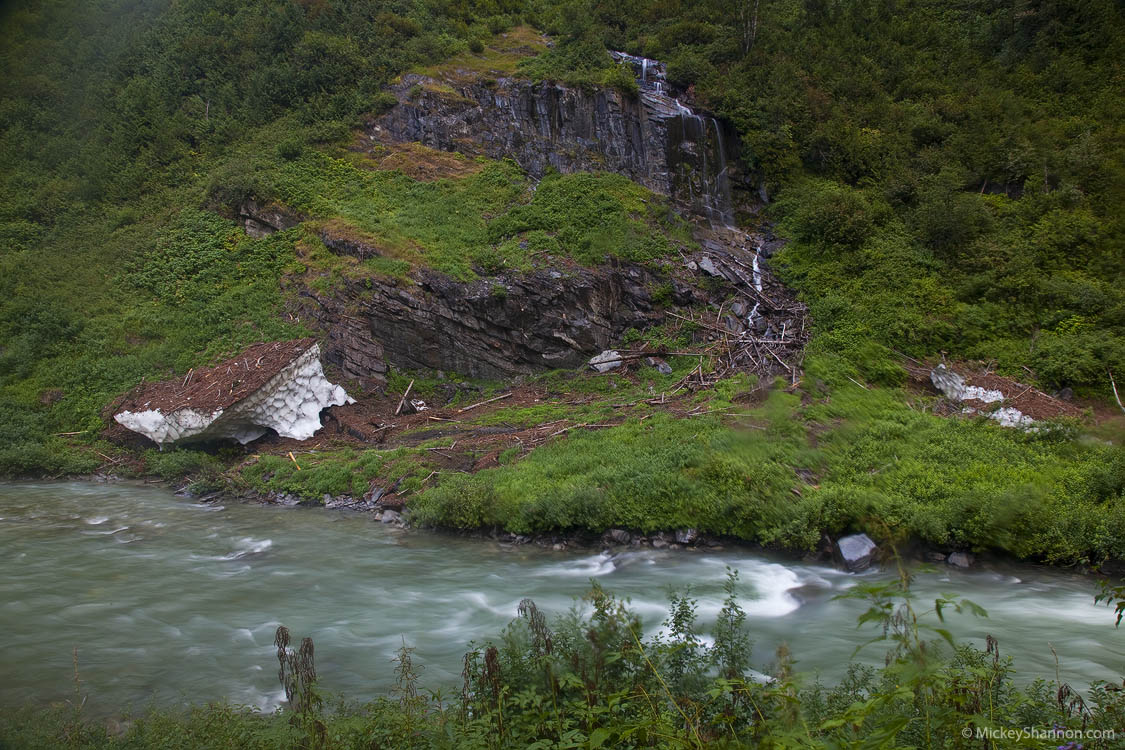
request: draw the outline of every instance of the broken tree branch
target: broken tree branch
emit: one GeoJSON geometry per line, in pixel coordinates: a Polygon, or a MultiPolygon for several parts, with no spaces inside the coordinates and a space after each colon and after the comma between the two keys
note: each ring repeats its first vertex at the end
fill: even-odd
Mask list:
{"type": "Polygon", "coordinates": [[[510,392],[505,394],[482,401],[460,409],[459,408],[458,413],[462,413],[483,405],[511,397],[514,393],[510,392]]]}
{"type": "Polygon", "coordinates": [[[400,415],[402,409],[410,392],[415,381],[412,379],[408,385],[407,389],[405,390],[395,411],[393,415],[400,415]]]}

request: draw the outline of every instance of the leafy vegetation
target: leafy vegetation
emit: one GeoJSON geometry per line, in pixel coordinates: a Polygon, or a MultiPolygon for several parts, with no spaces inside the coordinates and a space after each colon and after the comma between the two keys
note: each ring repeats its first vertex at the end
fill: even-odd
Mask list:
{"type": "Polygon", "coordinates": [[[917,357],[940,351],[997,362],[1002,372],[1014,375],[1031,366],[1046,386],[1108,391],[1107,371],[1125,371],[1125,225],[1118,207],[1125,202],[1125,143],[1120,126],[1125,112],[1120,90],[1125,25],[1119,5],[1106,1],[1008,5],[986,2],[799,2],[795,0],[605,3],[576,0],[540,6],[538,21],[559,40],[555,48],[525,65],[560,80],[607,68],[606,47],[663,60],[671,83],[735,125],[745,145],[743,154],[779,201],[770,210],[791,242],[779,259],[786,279],[806,295],[820,334],[813,347],[856,357],[858,348],[873,340],[917,357]]]}
{"type": "MultiPolygon", "coordinates": [[[[477,274],[531,268],[533,257],[545,254],[593,265],[613,256],[643,263],[674,252],[673,237],[686,244],[692,240],[683,222],[670,212],[663,200],[624,177],[610,174],[547,175],[532,191],[529,181],[515,163],[480,161],[478,171],[455,180],[419,181],[396,171],[369,171],[344,158],[334,158],[319,151],[307,151],[290,160],[270,159],[268,155],[250,156],[239,168],[254,179],[246,194],[270,195],[314,219],[320,219],[323,233],[369,245],[381,256],[427,266],[462,280],[473,280],[477,274]]],[[[367,262],[362,270],[375,270],[367,262]]]]}
{"type": "MultiPolygon", "coordinates": [[[[733,537],[801,554],[813,551],[822,534],[861,530],[891,542],[912,537],[936,546],[1004,551],[1017,557],[1060,563],[1095,563],[1125,557],[1125,451],[1120,447],[1069,440],[1065,426],[1028,435],[985,423],[947,419],[927,413],[924,400],[912,405],[906,393],[890,388],[869,390],[847,381],[831,361],[808,361],[809,376],[822,377],[832,390],[802,406],[801,396],[774,387],[759,405],[749,383],[736,379],[720,383],[698,416],[678,418],[662,413],[630,418],[625,424],[602,431],[571,431],[565,439],[538,448],[516,464],[448,478],[410,503],[417,522],[468,528],[495,526],[520,534],[565,529],[597,532],[619,526],[647,532],[686,528],[733,537]]],[[[534,417],[550,419],[555,413],[544,406],[534,417]]]]}

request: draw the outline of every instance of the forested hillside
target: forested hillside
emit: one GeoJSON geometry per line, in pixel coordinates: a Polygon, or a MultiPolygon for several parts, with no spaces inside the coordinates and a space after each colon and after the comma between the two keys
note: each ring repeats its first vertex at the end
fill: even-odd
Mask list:
{"type": "Polygon", "coordinates": [[[87,472],[103,460],[88,448],[103,425],[105,404],[143,378],[177,373],[254,341],[309,333],[307,326],[284,314],[279,279],[300,270],[297,235],[247,238],[231,220],[230,207],[264,185],[295,192],[310,155],[341,156],[356,126],[395,103],[385,88],[400,72],[483,51],[494,35],[523,25],[547,33],[550,47],[513,67],[514,75],[630,90],[631,76],[613,64],[609,48],[661,59],[681,97],[733,124],[767,203],[738,217],[745,226],[771,220],[789,244],[773,264],[810,306],[816,330],[808,353],[849,362],[871,381],[894,385],[904,377],[896,352],[918,358],[938,354],[991,361],[999,372],[1034,379],[1041,387],[1109,400],[1110,373],[1125,373],[1125,276],[1121,9],[1112,2],[841,2],[757,0],[734,2],[369,2],[320,0],[46,3],[6,3],[2,15],[0,261],[0,472],[8,474],[87,472]]]}

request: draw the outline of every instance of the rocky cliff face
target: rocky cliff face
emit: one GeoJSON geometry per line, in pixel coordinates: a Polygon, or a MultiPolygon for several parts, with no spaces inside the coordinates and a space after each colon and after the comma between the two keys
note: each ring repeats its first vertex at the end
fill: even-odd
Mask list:
{"type": "Polygon", "coordinates": [[[671,290],[672,302],[686,305],[706,299],[705,292],[686,283],[659,277],[647,268],[631,264],[614,264],[595,269],[570,267],[496,276],[470,283],[457,282],[434,272],[422,271],[409,283],[352,283],[328,296],[305,292],[309,312],[328,333],[324,356],[350,377],[379,378],[385,370],[382,359],[400,368],[442,370],[474,377],[499,379],[551,369],[581,366],[591,354],[616,344],[627,329],[652,325],[664,317],[649,291],[660,284],[671,290]]]}
{"type": "MultiPolygon", "coordinates": [[[[640,96],[507,79],[456,84],[408,74],[395,89],[401,103],[367,126],[371,141],[417,142],[436,149],[514,160],[535,179],[547,172],[614,171],[670,198],[682,212],[700,218],[702,250],[663,270],[618,261],[593,269],[562,260],[540,259],[548,267],[526,273],[507,273],[463,284],[426,269],[416,269],[408,279],[371,278],[346,280],[328,295],[302,289],[304,319],[312,318],[325,335],[324,358],[347,377],[373,385],[382,382],[388,364],[399,368],[441,370],[479,378],[504,379],[549,369],[581,366],[593,354],[617,345],[628,328],[645,329],[664,320],[667,306],[727,305],[724,332],[766,340],[795,330],[794,308],[760,263],[758,239],[732,229],[732,188],[749,187],[737,161],[738,141],[717,119],[695,113],[665,93],[662,72],[655,61],[628,58],[637,65],[640,96]]],[[[246,203],[240,211],[248,231],[270,231],[295,219],[275,206],[246,203]]],[[[325,230],[320,237],[332,252],[366,259],[381,251],[325,230]]]]}
{"type": "Polygon", "coordinates": [[[546,82],[536,83],[512,79],[462,84],[455,87],[418,75],[406,75],[395,89],[401,104],[368,125],[372,139],[417,142],[436,149],[514,160],[531,175],[539,179],[550,167],[564,173],[583,171],[608,171],[621,174],[672,200],[681,209],[719,224],[732,224],[732,187],[750,187],[736,160],[740,146],[734,134],[714,117],[698,114],[657,90],[645,89],[635,97],[604,89],[589,91],[546,82]]]}

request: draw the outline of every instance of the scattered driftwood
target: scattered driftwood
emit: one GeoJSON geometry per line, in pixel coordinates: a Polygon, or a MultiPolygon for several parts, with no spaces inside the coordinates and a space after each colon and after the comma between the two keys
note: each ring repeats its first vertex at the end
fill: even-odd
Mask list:
{"type": "Polygon", "coordinates": [[[486,404],[511,397],[514,393],[510,392],[505,394],[482,401],[465,407],[458,410],[459,414],[486,404]]]}

